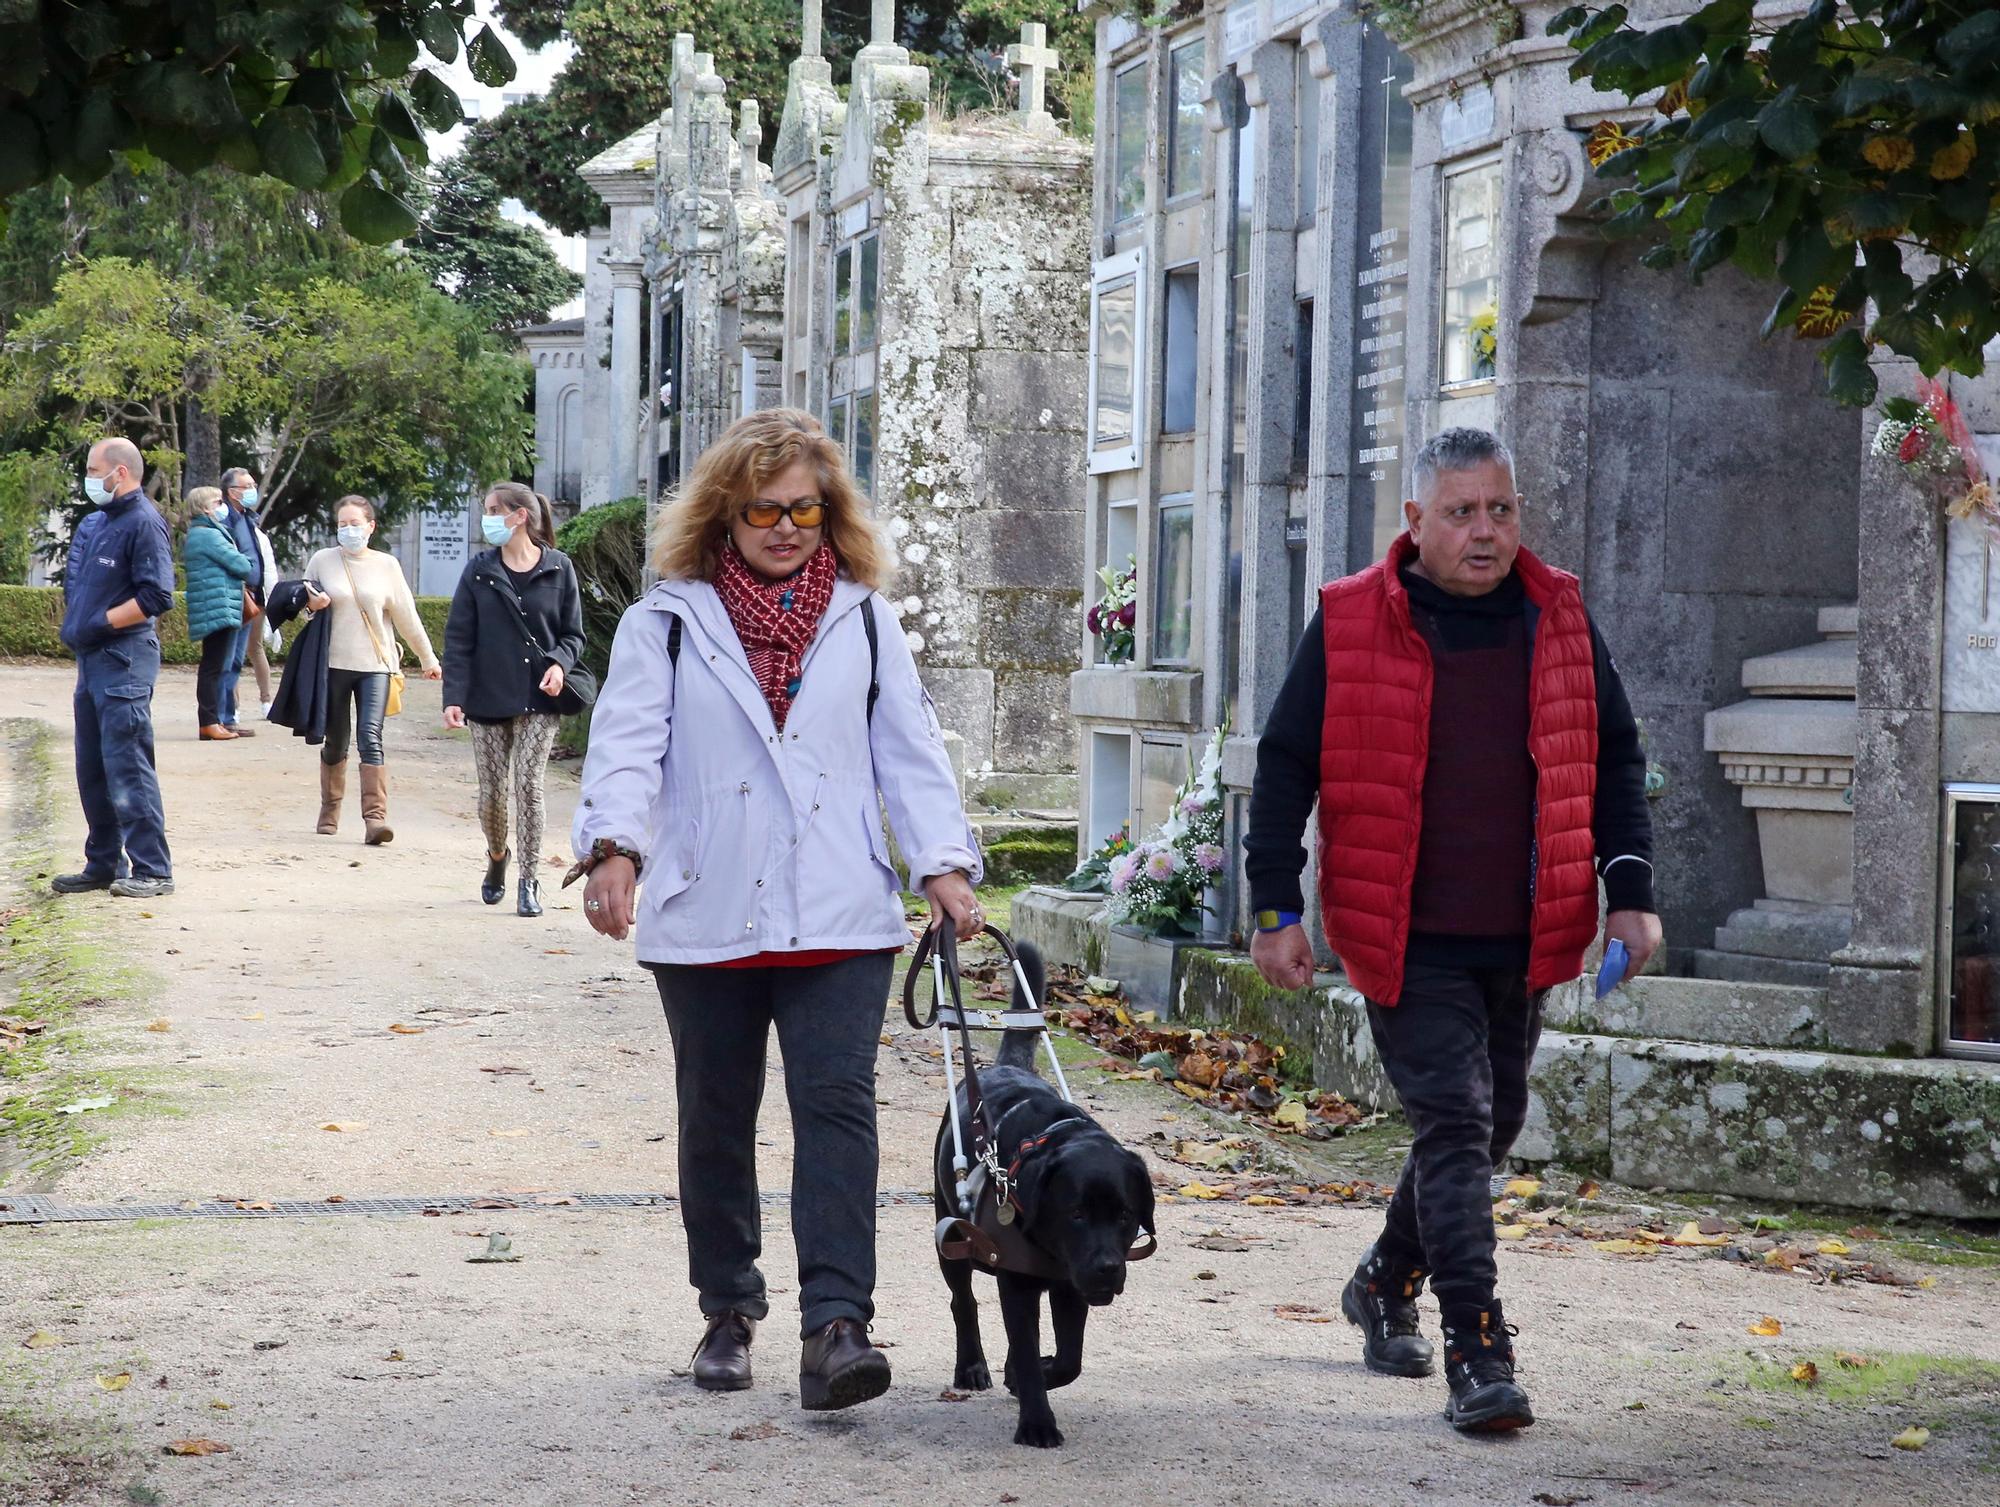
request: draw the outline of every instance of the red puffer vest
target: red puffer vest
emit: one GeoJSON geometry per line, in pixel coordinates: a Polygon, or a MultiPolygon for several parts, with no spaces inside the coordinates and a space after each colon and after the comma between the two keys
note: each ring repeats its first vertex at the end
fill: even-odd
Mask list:
{"type": "MultiPolygon", "coordinates": [[[[1378,1003],[1395,1003],[1402,992],[1429,737],[1433,676],[1429,647],[1411,622],[1408,596],[1397,573],[1416,553],[1407,532],[1394,541],[1386,560],[1321,588],[1327,686],[1320,755],[1319,888],[1325,934],[1357,990],[1378,1003]]],[[[1578,976],[1598,919],[1593,823],[1598,736],[1594,659],[1589,625],[1576,577],[1548,566],[1522,548],[1513,567],[1539,614],[1531,659],[1529,744],[1538,777],[1528,988],[1544,989],[1578,976]]]]}

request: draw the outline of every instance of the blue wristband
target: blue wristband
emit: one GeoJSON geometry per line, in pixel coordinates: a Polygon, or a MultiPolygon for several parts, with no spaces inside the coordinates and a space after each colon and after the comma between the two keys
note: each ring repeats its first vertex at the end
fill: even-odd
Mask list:
{"type": "Polygon", "coordinates": [[[1302,918],[1300,913],[1286,910],[1266,910],[1256,913],[1257,930],[1261,932],[1275,932],[1300,924],[1302,918]]]}

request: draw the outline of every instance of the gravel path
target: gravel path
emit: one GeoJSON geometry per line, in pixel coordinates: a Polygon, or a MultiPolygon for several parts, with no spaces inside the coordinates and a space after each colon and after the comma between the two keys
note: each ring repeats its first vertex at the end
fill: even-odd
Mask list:
{"type": "MultiPolygon", "coordinates": [[[[1370,1376],[1338,1311],[1338,1288],[1380,1217],[1368,1208],[1162,1203],[1160,1253],[1092,1323],[1084,1376],[1053,1399],[1069,1445],[1046,1454],[1014,1447],[1010,1398],[948,1396],[952,1338],[924,1201],[882,1208],[877,1333],[897,1370],[887,1399],[840,1415],[799,1411],[790,1244],[782,1201],[766,1219],[774,1314],[757,1339],[758,1387],[729,1397],[699,1393],[683,1373],[697,1330],[677,1213],[556,1203],[577,1192],[675,1192],[670,1051],[652,987],[627,950],[594,937],[549,867],[548,915],[530,922],[476,901],[480,857],[469,746],[438,731],[436,687],[417,683],[390,734],[395,844],[367,850],[353,805],[339,837],[316,837],[313,753],[277,730],[232,747],[195,742],[191,675],[169,671],[155,707],[179,893],[149,906],[82,896],[108,949],[151,972],[157,989],[90,1012],[89,1060],[142,1095],[107,1124],[101,1148],[38,1191],[73,1203],[447,1195],[532,1205],[425,1216],[154,1220],[0,1228],[0,1501],[370,1507],[631,1503],[1523,1503],[1993,1503],[2000,1486],[2000,1276],[1988,1266],[1909,1266],[1930,1288],[1827,1284],[1690,1250],[1621,1257],[1573,1240],[1506,1243],[1500,1269],[1540,1425],[1509,1440],[1461,1440],[1439,1418],[1443,1383],[1370,1376]],[[510,1234],[518,1264],[467,1264],[495,1230],[510,1234]],[[228,1454],[172,1459],[161,1446],[197,1436],[229,1444],[228,1454]],[[1789,1380],[1796,1359],[1817,1358],[1829,1380],[1813,1389],[1789,1380]],[[1920,1453],[1889,1446],[1912,1423],[1932,1430],[1920,1453]],[[1745,1332],[1763,1314],[1784,1325],[1775,1339],[1745,1332]],[[1881,1362],[1848,1373],[1837,1351],[1881,1362]],[[21,1349],[38,1330],[61,1344],[21,1349]]],[[[937,1066],[889,1014],[880,1072],[885,1190],[922,1189],[942,1091],[937,1066]]],[[[1157,1086],[1105,1083],[1079,1072],[1105,1122],[1131,1141],[1208,1131],[1205,1114],[1157,1086]]],[[[0,708],[69,731],[66,668],[0,667],[0,708]]],[[[774,1050],[762,1144],[766,1189],[788,1187],[791,1150],[774,1050]]],[[[68,859],[81,838],[73,797],[57,788],[57,840],[68,859]]],[[[575,787],[555,781],[552,835],[565,833],[575,787]]],[[[996,1369],[1003,1342],[992,1302],[984,1326],[996,1369]]],[[[1176,1185],[1197,1174],[1151,1156],[1176,1185]]]]}

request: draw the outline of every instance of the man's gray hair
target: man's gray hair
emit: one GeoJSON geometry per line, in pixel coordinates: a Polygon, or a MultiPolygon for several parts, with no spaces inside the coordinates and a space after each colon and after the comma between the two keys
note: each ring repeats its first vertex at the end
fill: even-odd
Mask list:
{"type": "Polygon", "coordinates": [[[1423,502],[1433,490],[1439,472],[1468,470],[1490,461],[1497,461],[1508,469],[1510,476],[1514,473],[1514,458],[1507,446],[1492,432],[1468,427],[1454,427],[1442,431],[1429,439],[1415,456],[1413,483],[1416,501],[1423,502]]]}
{"type": "Polygon", "coordinates": [[[221,488],[225,493],[231,488],[237,485],[239,481],[249,482],[253,479],[250,472],[246,468],[238,467],[232,467],[225,470],[222,474],[220,482],[221,488]]]}

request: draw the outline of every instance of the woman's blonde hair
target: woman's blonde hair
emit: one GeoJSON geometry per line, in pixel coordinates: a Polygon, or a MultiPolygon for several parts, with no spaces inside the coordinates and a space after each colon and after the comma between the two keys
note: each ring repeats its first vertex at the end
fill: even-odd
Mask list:
{"type": "Polygon", "coordinates": [[[201,486],[190,489],[187,493],[184,500],[191,516],[207,513],[223,496],[222,489],[212,486],[201,486]]]}
{"type": "Polygon", "coordinates": [[[755,412],[736,421],[700,456],[691,479],[659,510],[651,529],[648,558],[657,574],[666,579],[713,580],[733,515],[775,477],[800,460],[815,467],[826,512],[824,539],[834,547],[844,573],[871,590],[885,589],[894,573],[894,559],[877,528],[868,503],[853,479],[844,454],[809,412],[781,407],[755,412]]]}

